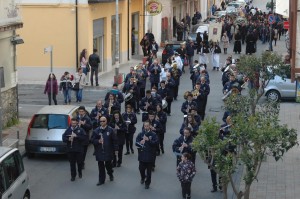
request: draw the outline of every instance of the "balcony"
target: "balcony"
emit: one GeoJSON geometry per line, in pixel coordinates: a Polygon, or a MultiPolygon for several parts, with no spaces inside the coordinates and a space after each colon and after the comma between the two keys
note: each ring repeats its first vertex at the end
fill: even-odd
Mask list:
{"type": "MultiPolygon", "coordinates": [[[[97,3],[107,3],[114,2],[117,0],[88,0],[89,5],[90,4],[97,3]]],[[[120,0],[122,1],[124,0],[120,0]]]]}
{"type": "Polygon", "coordinates": [[[10,30],[13,29],[22,27],[22,24],[21,17],[18,5],[19,5],[20,1],[21,0],[1,0],[0,3],[0,31],[10,30]]]}

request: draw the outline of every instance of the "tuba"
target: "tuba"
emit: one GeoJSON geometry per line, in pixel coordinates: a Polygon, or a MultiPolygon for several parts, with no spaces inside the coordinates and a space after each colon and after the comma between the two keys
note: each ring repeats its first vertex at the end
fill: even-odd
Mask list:
{"type": "Polygon", "coordinates": [[[200,93],[198,89],[194,89],[191,93],[193,94],[193,98],[197,98],[198,97],[200,93]]]}
{"type": "Polygon", "coordinates": [[[177,68],[177,63],[173,63],[172,65],[172,69],[171,72],[174,79],[178,79],[179,77],[178,71],[177,68]]]}

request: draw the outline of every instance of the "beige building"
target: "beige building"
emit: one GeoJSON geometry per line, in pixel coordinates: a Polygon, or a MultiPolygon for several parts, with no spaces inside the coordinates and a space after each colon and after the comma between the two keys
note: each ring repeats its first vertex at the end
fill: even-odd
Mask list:
{"type": "Polygon", "coordinates": [[[26,42],[18,50],[18,58],[17,65],[19,73],[19,80],[32,82],[37,81],[45,81],[50,71],[50,61],[49,54],[44,54],[44,48],[53,45],[53,71],[59,78],[65,70],[74,73],[79,65],[79,54],[84,49],[88,49],[88,54],[92,53],[93,48],[97,48],[101,61],[99,71],[103,73],[112,70],[116,64],[115,57],[116,51],[119,50],[121,64],[131,58],[131,29],[135,26],[136,51],[138,48],[138,41],[143,37],[143,0],[119,0],[119,33],[120,42],[119,49],[116,49],[116,0],[79,0],[75,1],[63,0],[22,0],[21,8],[24,25],[23,29],[19,30],[18,32],[26,42]]]}
{"type": "Polygon", "coordinates": [[[2,110],[1,116],[2,118],[2,127],[4,126],[10,125],[16,122],[18,117],[18,103],[17,86],[17,82],[16,57],[16,52],[17,44],[20,44],[24,41],[16,35],[16,30],[20,29],[23,25],[18,7],[17,6],[18,1],[12,0],[1,0],[0,7],[0,83],[1,89],[0,102],[2,110]]]}

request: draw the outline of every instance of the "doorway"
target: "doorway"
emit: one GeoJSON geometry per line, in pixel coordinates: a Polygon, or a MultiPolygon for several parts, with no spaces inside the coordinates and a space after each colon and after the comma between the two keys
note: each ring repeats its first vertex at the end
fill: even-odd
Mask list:
{"type": "Polygon", "coordinates": [[[97,49],[100,59],[99,72],[103,72],[107,71],[107,69],[104,64],[104,28],[104,20],[102,17],[101,19],[97,19],[93,21],[93,49],[97,49]]]}
{"type": "Polygon", "coordinates": [[[132,54],[138,55],[139,53],[139,40],[140,42],[139,35],[139,12],[137,12],[132,14],[132,24],[131,31],[133,27],[135,28],[134,35],[134,41],[131,42],[133,42],[131,46],[131,48],[135,48],[133,49],[131,49],[132,54]]]}

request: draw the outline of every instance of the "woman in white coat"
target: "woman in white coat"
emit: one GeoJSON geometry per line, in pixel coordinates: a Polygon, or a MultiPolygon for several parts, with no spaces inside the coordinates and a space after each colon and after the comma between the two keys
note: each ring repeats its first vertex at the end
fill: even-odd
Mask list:
{"type": "Polygon", "coordinates": [[[217,43],[215,42],[213,42],[213,44],[211,48],[212,58],[213,71],[214,70],[215,70],[219,71],[220,57],[221,49],[217,43]]]}

